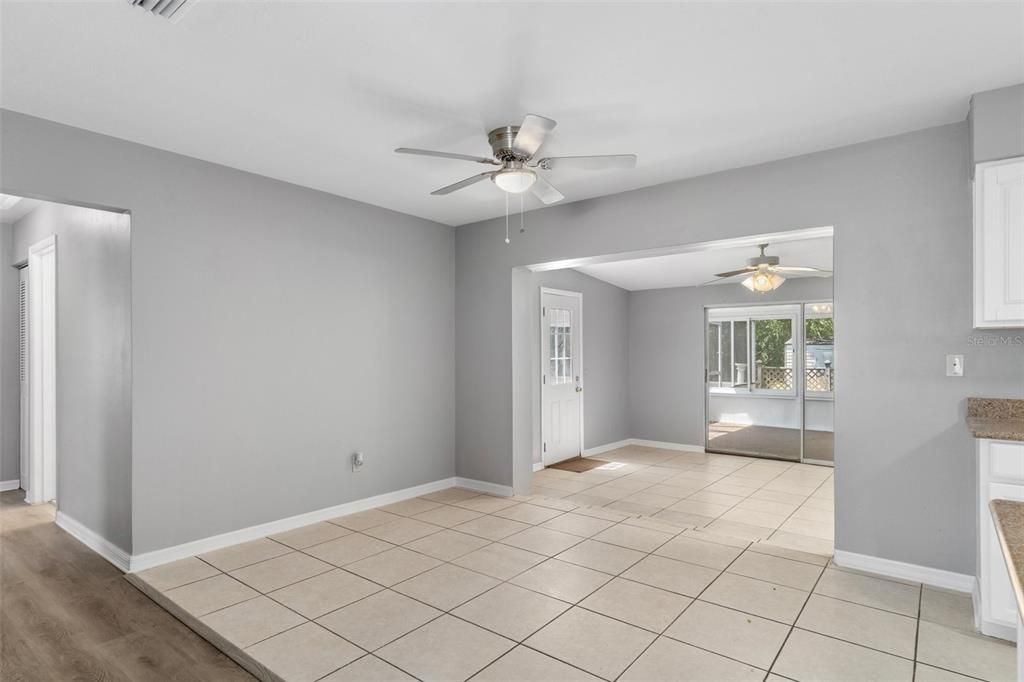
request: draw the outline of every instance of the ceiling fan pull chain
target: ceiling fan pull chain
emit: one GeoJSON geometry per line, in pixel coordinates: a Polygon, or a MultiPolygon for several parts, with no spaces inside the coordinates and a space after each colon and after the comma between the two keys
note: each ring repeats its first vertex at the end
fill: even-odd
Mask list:
{"type": "Polygon", "coordinates": [[[519,209],[520,215],[520,234],[525,233],[524,218],[523,212],[524,202],[523,194],[521,193],[519,194],[520,200],[520,205],[519,209]]]}
{"type": "Polygon", "coordinates": [[[508,244],[510,243],[509,234],[509,208],[508,193],[505,193],[505,226],[506,228],[505,243],[508,244]]]}

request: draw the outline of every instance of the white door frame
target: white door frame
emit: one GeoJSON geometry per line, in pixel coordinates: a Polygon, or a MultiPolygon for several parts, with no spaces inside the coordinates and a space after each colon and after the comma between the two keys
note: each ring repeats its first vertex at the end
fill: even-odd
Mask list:
{"type": "Polygon", "coordinates": [[[29,359],[28,298],[28,267],[22,266],[19,270],[19,381],[19,476],[20,480],[19,487],[27,491],[29,487],[29,453],[30,431],[29,417],[30,413],[29,359]]]}
{"type": "MultiPolygon", "coordinates": [[[[579,331],[578,335],[579,343],[578,368],[581,387],[583,383],[583,373],[584,369],[583,348],[584,339],[583,334],[583,293],[546,287],[539,287],[540,311],[543,311],[545,294],[550,294],[577,298],[579,302],[579,319],[578,323],[579,331]]],[[[584,431],[584,397],[585,391],[579,391],[579,430],[580,454],[582,457],[585,450],[584,431]]],[[[544,420],[542,415],[540,421],[538,449],[541,453],[541,464],[547,466],[547,454],[544,450],[544,420]]],[[[539,345],[540,358],[543,359],[548,340],[546,335],[548,330],[540,324],[539,345]]],[[[541,384],[540,394],[541,408],[541,414],[543,414],[544,373],[544,364],[542,360],[539,380],[541,384]]]]}
{"type": "Polygon", "coordinates": [[[52,235],[30,246],[28,251],[29,349],[30,434],[29,439],[29,470],[27,478],[26,502],[36,504],[55,500],[57,492],[56,469],[56,236],[52,235]]]}

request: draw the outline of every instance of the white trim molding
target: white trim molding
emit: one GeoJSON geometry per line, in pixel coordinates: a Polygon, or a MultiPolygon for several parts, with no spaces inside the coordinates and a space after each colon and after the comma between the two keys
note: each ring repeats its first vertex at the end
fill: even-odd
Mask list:
{"type": "MultiPolygon", "coordinates": [[[[532,466],[533,472],[542,471],[545,467],[544,462],[534,462],[532,466]]],[[[586,456],[588,453],[584,452],[583,456],[586,456]]]]}
{"type": "Polygon", "coordinates": [[[75,519],[58,510],[55,519],[56,525],[94,551],[115,566],[119,571],[128,572],[133,558],[126,551],[104,538],[75,519]]]}
{"type": "Polygon", "coordinates": [[[20,479],[12,479],[14,480],[0,481],[0,492],[4,492],[16,490],[20,488],[20,479]]]}
{"type": "Polygon", "coordinates": [[[584,449],[582,453],[582,457],[586,457],[600,454],[631,445],[632,443],[631,439],[625,439],[623,440],[617,441],[594,447],[584,449]]]}
{"type": "Polygon", "coordinates": [[[513,487],[509,486],[460,477],[455,477],[454,486],[478,492],[497,496],[510,497],[514,495],[513,487]]]}
{"type": "Polygon", "coordinates": [[[492,484],[451,477],[325,508],[192,541],[169,547],[130,556],[130,571],[136,572],[177,560],[295,529],[307,525],[409,499],[459,485],[458,480],[476,483],[482,486],[492,486],[492,484]]]}
{"type": "Polygon", "coordinates": [[[56,405],[56,246],[56,235],[51,235],[29,246],[28,250],[29,362],[29,409],[28,470],[19,473],[26,484],[26,503],[37,504],[55,500],[57,496],[56,405]]]}
{"type": "Polygon", "coordinates": [[[703,445],[698,445],[630,438],[585,449],[582,454],[583,457],[593,456],[601,454],[624,447],[631,446],[649,447],[677,451],[705,453],[705,449],[703,445]]]}
{"type": "Polygon", "coordinates": [[[705,449],[703,445],[697,445],[669,442],[639,439],[630,439],[630,445],[679,451],[704,453],[705,449]]]}
{"type": "Polygon", "coordinates": [[[974,576],[867,555],[836,549],[834,555],[834,562],[841,567],[875,573],[883,576],[916,582],[935,587],[971,594],[975,591],[976,580],[974,576]]]}

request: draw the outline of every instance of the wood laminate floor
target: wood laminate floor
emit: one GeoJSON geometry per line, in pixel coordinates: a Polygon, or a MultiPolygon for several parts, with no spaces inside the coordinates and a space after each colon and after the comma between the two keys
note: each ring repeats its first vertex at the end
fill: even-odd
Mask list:
{"type": "Polygon", "coordinates": [[[157,680],[253,680],[250,675],[128,583],[117,569],[55,525],[52,505],[26,506],[21,491],[0,493],[0,677],[4,682],[72,680],[136,681],[157,680]]]}

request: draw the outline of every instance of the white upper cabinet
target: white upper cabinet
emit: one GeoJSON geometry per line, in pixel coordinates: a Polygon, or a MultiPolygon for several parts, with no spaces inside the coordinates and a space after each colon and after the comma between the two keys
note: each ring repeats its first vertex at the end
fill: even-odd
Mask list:
{"type": "Polygon", "coordinates": [[[974,328],[995,328],[1024,327],[1024,157],[981,163],[976,166],[974,185],[974,328]]]}

